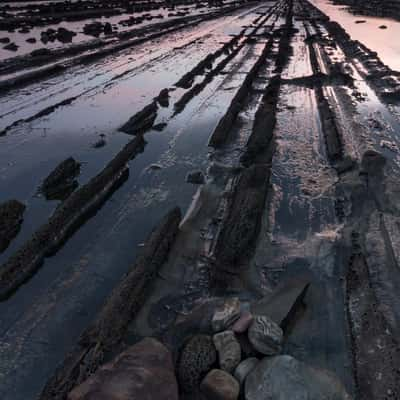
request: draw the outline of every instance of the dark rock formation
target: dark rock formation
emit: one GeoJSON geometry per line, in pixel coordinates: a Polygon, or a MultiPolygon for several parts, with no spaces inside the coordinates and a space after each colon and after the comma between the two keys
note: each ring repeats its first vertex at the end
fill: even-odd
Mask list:
{"type": "Polygon", "coordinates": [[[80,164],[71,157],[69,157],[58,165],[49,175],[44,181],[41,187],[41,190],[45,195],[47,199],[65,199],[78,186],[78,182],[74,179],[80,173],[80,164]]]}
{"type": "Polygon", "coordinates": [[[25,210],[25,205],[16,200],[10,200],[0,204],[0,252],[3,252],[9,245],[11,241],[18,233],[23,220],[23,214],[25,210]]]}

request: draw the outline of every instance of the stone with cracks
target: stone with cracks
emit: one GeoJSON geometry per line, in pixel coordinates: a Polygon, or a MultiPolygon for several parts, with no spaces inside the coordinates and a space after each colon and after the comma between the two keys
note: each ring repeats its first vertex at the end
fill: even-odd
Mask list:
{"type": "Polygon", "coordinates": [[[256,316],[253,321],[249,329],[248,333],[249,341],[257,351],[265,355],[275,355],[279,353],[282,348],[283,336],[283,331],[276,323],[266,316],[256,316]]]}

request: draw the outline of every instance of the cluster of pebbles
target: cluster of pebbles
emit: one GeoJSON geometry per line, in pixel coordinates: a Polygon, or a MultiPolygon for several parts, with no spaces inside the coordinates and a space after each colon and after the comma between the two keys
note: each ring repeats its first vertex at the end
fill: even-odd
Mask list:
{"type": "Polygon", "coordinates": [[[215,310],[211,323],[214,335],[194,335],[183,348],[178,365],[178,381],[182,391],[188,393],[196,392],[199,388],[203,395],[209,399],[220,399],[233,400],[238,398],[247,376],[256,366],[259,362],[259,358],[279,354],[282,348],[283,338],[283,332],[279,325],[264,315],[253,316],[250,311],[242,310],[238,298],[227,299],[223,305],[215,310]],[[198,358],[194,358],[193,354],[199,354],[198,358]],[[193,359],[199,362],[193,363],[193,359]]]}
{"type": "Polygon", "coordinates": [[[251,400],[351,400],[350,396],[339,380],[331,372],[310,366],[283,352],[285,339],[284,329],[270,317],[257,311],[265,304],[265,298],[253,304],[241,303],[238,298],[227,298],[214,307],[210,315],[209,332],[199,329],[200,332],[189,336],[179,347],[175,356],[163,339],[145,338],[122,352],[112,361],[102,366],[84,382],[74,388],[68,395],[68,400],[89,400],[101,398],[112,400],[129,400],[145,393],[147,399],[168,400],[236,400],[240,399],[251,400]]]}

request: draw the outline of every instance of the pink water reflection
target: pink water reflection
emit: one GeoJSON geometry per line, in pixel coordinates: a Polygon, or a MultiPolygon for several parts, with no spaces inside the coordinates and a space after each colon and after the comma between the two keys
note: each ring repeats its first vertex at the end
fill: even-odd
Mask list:
{"type": "Polygon", "coordinates": [[[309,0],[316,6],[329,16],[332,20],[340,23],[352,39],[359,41],[372,50],[377,52],[381,60],[391,68],[400,71],[400,22],[385,18],[370,17],[363,15],[358,16],[352,14],[342,6],[333,5],[329,0],[309,0]],[[358,24],[354,22],[357,20],[364,20],[367,22],[358,24]],[[380,25],[385,25],[388,29],[380,29],[380,25]]]}

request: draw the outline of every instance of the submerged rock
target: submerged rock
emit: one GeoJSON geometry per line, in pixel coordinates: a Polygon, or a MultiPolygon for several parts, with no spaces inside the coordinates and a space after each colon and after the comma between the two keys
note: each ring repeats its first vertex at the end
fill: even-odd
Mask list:
{"type": "Polygon", "coordinates": [[[248,335],[250,342],[257,351],[263,354],[268,355],[273,355],[277,354],[281,351],[283,339],[283,331],[276,323],[266,316],[256,316],[253,321],[248,331],[248,335]]]}
{"type": "Polygon", "coordinates": [[[219,364],[221,369],[230,373],[232,373],[237,366],[240,362],[241,358],[241,347],[235,336],[234,332],[230,331],[224,331],[213,336],[213,341],[218,353],[219,364]]]}
{"type": "Polygon", "coordinates": [[[194,184],[204,184],[205,180],[205,179],[204,175],[202,171],[190,171],[186,176],[186,182],[194,184]]]}
{"type": "Polygon", "coordinates": [[[70,392],[68,396],[68,400],[132,400],[136,399],[161,400],[178,400],[178,391],[171,354],[165,346],[156,340],[151,338],[147,338],[132,346],[120,354],[112,361],[102,366],[91,376],[85,381],[70,392]]]}
{"type": "Polygon", "coordinates": [[[245,399],[248,400],[321,400],[350,400],[351,398],[335,375],[327,371],[313,368],[303,363],[288,355],[283,355],[270,358],[264,358],[248,376],[245,383],[245,399]]]}
{"type": "Polygon", "coordinates": [[[169,91],[166,87],[165,89],[162,89],[156,99],[157,99],[158,103],[163,107],[168,107],[169,105],[169,91]]]}
{"type": "Polygon", "coordinates": [[[217,361],[217,353],[211,337],[207,335],[195,335],[188,341],[182,350],[178,364],[178,379],[180,387],[183,391],[188,393],[196,391],[198,388],[202,379],[217,361]]]}
{"type": "Polygon", "coordinates": [[[3,47],[3,49],[11,51],[15,51],[14,52],[18,50],[19,46],[14,43],[11,43],[7,44],[7,45],[3,47]]]}
{"type": "Polygon", "coordinates": [[[232,298],[227,300],[226,300],[222,306],[217,308],[214,313],[211,323],[214,332],[218,332],[226,329],[239,319],[240,315],[240,302],[238,298],[232,298]]]}
{"type": "Polygon", "coordinates": [[[78,185],[78,184],[75,178],[80,172],[80,164],[71,157],[69,157],[58,165],[49,175],[44,181],[41,188],[47,199],[62,199],[68,196],[78,185]]]}
{"type": "Polygon", "coordinates": [[[9,245],[11,241],[18,233],[23,220],[23,214],[25,210],[25,205],[16,200],[10,200],[0,204],[0,252],[3,252],[9,245]]]}
{"type": "Polygon", "coordinates": [[[240,389],[239,384],[231,375],[221,370],[215,369],[210,371],[204,379],[201,384],[201,392],[206,396],[207,400],[235,400],[238,398],[240,389]]]}

